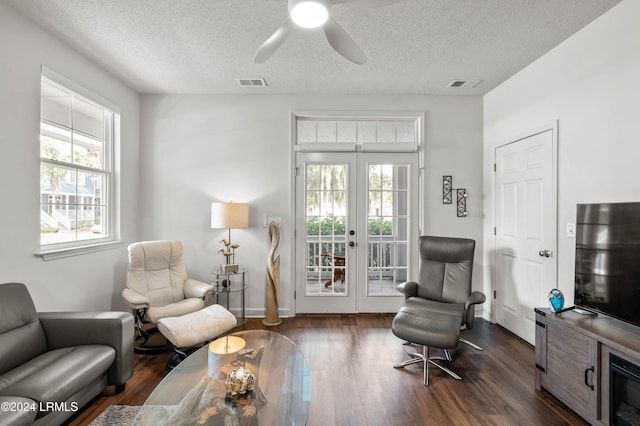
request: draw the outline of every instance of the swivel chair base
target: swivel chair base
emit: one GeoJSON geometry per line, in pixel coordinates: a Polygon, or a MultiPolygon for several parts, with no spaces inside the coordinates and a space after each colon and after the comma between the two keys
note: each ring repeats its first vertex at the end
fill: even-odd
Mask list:
{"type": "Polygon", "coordinates": [[[451,359],[448,351],[445,351],[446,358],[444,357],[430,357],[430,348],[427,346],[423,346],[423,354],[415,353],[410,354],[411,359],[395,365],[394,368],[403,368],[408,365],[424,362],[423,379],[424,386],[428,386],[428,376],[429,364],[432,364],[448,374],[455,379],[462,381],[461,377],[451,370],[437,363],[438,360],[445,360],[450,361],[451,359]]]}
{"type": "Polygon", "coordinates": [[[483,348],[479,346],[474,343],[462,338],[461,338],[458,340],[462,343],[464,343],[473,348],[477,350],[481,351],[485,350],[483,348]]]}

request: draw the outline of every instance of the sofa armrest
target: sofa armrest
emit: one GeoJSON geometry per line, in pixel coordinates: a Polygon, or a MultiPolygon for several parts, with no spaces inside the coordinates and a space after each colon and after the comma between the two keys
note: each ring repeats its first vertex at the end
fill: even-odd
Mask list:
{"type": "Polygon", "coordinates": [[[95,344],[112,346],[115,350],[116,355],[113,365],[109,368],[108,384],[122,387],[133,374],[134,347],[134,320],[132,314],[125,312],[47,312],[38,314],[46,336],[48,350],[64,347],[95,344]]]}
{"type": "Polygon", "coordinates": [[[145,296],[135,291],[128,288],[124,288],[122,292],[122,296],[132,310],[136,310],[148,308],[151,306],[150,300],[145,296]]]}
{"type": "Polygon", "coordinates": [[[185,298],[198,298],[203,299],[207,294],[211,293],[215,289],[211,285],[201,281],[193,279],[187,279],[184,286],[184,290],[185,298]]]}
{"type": "Polygon", "coordinates": [[[13,396],[0,396],[0,402],[3,408],[0,412],[0,426],[21,426],[32,425],[38,412],[39,403],[28,398],[13,396]]]}
{"type": "Polygon", "coordinates": [[[417,296],[418,292],[418,283],[413,281],[410,281],[399,284],[396,288],[396,289],[405,295],[405,298],[413,297],[417,296]]]}

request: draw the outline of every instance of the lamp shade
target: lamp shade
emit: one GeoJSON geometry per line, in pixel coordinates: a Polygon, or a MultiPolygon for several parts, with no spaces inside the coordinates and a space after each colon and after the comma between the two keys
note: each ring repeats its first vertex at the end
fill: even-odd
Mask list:
{"type": "Polygon", "coordinates": [[[211,205],[211,229],[221,229],[226,228],[241,229],[248,228],[249,216],[249,205],[245,203],[233,203],[213,202],[211,205]]]}

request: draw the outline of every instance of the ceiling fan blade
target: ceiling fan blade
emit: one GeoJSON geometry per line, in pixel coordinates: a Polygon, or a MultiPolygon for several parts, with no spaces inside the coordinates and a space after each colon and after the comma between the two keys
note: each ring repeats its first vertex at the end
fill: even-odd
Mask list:
{"type": "Polygon", "coordinates": [[[359,65],[367,62],[367,57],[343,28],[334,20],[330,17],[324,25],[324,32],[329,43],[336,51],[349,60],[359,65]]]}
{"type": "Polygon", "coordinates": [[[275,51],[279,48],[294,27],[294,24],[290,18],[287,18],[283,23],[257,50],[254,60],[255,63],[261,64],[271,57],[275,51]]]}
{"type": "Polygon", "coordinates": [[[345,4],[359,7],[370,8],[375,8],[382,7],[398,3],[405,1],[406,0],[331,0],[331,4],[345,4]]]}

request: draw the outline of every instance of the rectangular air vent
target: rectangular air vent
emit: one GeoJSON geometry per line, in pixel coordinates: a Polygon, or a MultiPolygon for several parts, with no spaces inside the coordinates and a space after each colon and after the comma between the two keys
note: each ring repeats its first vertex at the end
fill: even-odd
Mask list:
{"type": "Polygon", "coordinates": [[[240,87],[265,87],[267,86],[266,81],[262,78],[239,78],[237,79],[236,79],[240,87]]]}
{"type": "Polygon", "coordinates": [[[474,80],[466,80],[456,79],[449,83],[446,87],[451,88],[473,88],[480,84],[483,81],[478,79],[474,80]]]}

